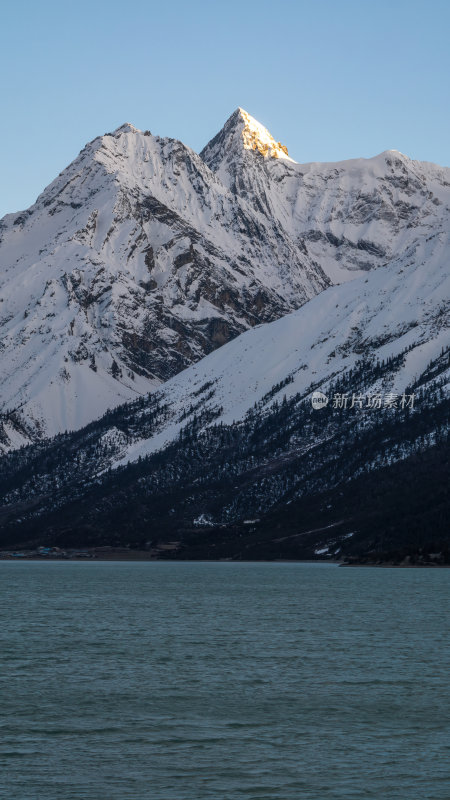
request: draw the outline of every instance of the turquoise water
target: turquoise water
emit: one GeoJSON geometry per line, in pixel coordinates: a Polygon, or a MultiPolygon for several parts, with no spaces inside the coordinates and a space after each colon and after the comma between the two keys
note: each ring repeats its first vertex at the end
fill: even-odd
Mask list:
{"type": "Polygon", "coordinates": [[[446,800],[450,799],[449,570],[349,569],[312,564],[152,563],[0,563],[0,673],[1,695],[0,740],[0,798],[7,800],[323,800],[446,800]]]}

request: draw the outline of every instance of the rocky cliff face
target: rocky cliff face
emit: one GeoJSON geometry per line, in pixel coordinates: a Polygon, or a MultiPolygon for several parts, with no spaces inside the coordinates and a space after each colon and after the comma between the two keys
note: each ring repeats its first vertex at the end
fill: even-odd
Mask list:
{"type": "Polygon", "coordinates": [[[297,165],[263,127],[239,108],[199,156],[177,140],[157,138],[128,124],[88,144],[27,211],[6,216],[0,223],[0,353],[2,372],[0,395],[1,448],[8,449],[37,438],[85,425],[109,408],[147,392],[257,323],[270,322],[299,307],[332,284],[347,281],[371,269],[393,263],[401,270],[416,262],[427,240],[426,258],[432,258],[449,220],[450,170],[415,162],[393,151],[372,159],[329,164],[297,165]]]}

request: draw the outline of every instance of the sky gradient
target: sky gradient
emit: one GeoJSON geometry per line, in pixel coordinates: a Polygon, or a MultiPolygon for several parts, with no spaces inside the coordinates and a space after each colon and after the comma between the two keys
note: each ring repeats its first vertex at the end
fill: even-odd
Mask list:
{"type": "Polygon", "coordinates": [[[238,105],[244,108],[267,127],[297,161],[330,161],[362,156],[369,157],[389,148],[398,149],[413,158],[449,165],[450,117],[450,60],[449,55],[450,3],[446,0],[395,0],[370,3],[363,0],[303,0],[274,2],[177,2],[80,0],[76,3],[47,0],[16,0],[3,5],[0,38],[0,60],[2,69],[0,155],[0,216],[28,207],[48,183],[77,155],[86,142],[128,121],[155,134],[172,136],[199,151],[220,128],[238,105]]]}

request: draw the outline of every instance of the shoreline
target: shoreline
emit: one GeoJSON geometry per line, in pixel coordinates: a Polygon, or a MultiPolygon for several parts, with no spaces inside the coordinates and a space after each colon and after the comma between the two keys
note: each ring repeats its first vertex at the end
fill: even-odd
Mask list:
{"type": "Polygon", "coordinates": [[[311,559],[247,559],[219,558],[214,559],[198,558],[162,558],[145,551],[133,551],[127,552],[119,551],[98,554],[94,553],[84,556],[66,556],[50,555],[46,556],[36,555],[5,554],[0,550],[0,562],[39,562],[43,563],[56,562],[60,563],[73,562],[81,563],[104,562],[137,562],[174,563],[289,563],[309,563],[342,565],[340,561],[333,560],[311,559]]]}
{"type": "Polygon", "coordinates": [[[86,554],[67,555],[51,554],[44,555],[28,553],[24,556],[18,551],[0,551],[0,562],[16,562],[65,563],[70,562],[83,563],[102,562],[131,563],[151,562],[158,563],[197,563],[264,564],[296,563],[305,564],[326,564],[348,568],[418,569],[431,568],[449,568],[450,564],[442,564],[429,562],[421,564],[398,564],[390,562],[378,563],[347,563],[343,561],[328,559],[240,559],[227,558],[217,559],[199,559],[161,558],[148,551],[127,551],[123,549],[103,551],[92,550],[85,550],[86,554]]]}

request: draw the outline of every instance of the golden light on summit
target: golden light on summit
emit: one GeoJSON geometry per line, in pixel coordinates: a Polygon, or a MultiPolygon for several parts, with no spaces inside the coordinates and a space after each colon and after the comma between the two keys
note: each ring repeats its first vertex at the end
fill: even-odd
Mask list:
{"type": "Polygon", "coordinates": [[[245,111],[239,108],[244,125],[242,136],[245,148],[259,151],[264,157],[281,158],[293,161],[289,156],[287,147],[275,141],[267,129],[259,123],[245,111]]]}

